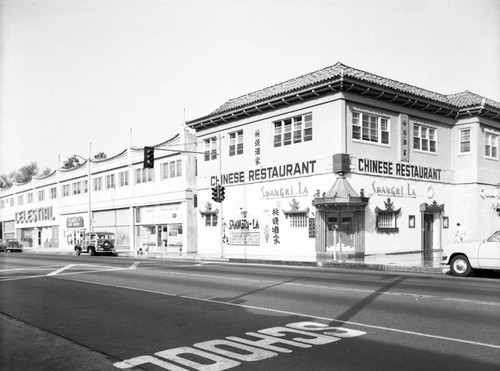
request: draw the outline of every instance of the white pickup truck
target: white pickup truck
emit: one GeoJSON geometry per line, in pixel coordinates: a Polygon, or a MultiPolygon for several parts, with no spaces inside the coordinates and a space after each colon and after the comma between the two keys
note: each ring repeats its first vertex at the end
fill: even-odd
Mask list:
{"type": "Polygon", "coordinates": [[[484,240],[459,242],[445,246],[443,249],[443,255],[441,264],[443,273],[450,273],[455,276],[469,276],[474,270],[479,269],[500,270],[500,230],[495,232],[484,240]]]}

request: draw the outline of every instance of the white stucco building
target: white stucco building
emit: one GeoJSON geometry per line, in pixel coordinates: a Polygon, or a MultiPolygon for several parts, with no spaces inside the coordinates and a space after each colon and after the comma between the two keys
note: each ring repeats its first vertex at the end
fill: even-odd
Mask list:
{"type": "Polygon", "coordinates": [[[62,250],[73,250],[75,245],[91,227],[93,231],[108,231],[116,233],[117,250],[137,251],[141,248],[159,252],[194,252],[197,247],[196,218],[193,217],[195,208],[195,158],[193,152],[196,148],[196,137],[188,131],[183,131],[174,137],[154,146],[155,164],[153,169],[143,168],[144,153],[142,148],[129,148],[114,156],[104,159],[85,161],[78,167],[70,169],[59,169],[42,178],[35,178],[24,184],[15,184],[9,188],[0,190],[0,225],[3,238],[18,238],[26,248],[58,248],[62,250]]]}
{"type": "Polygon", "coordinates": [[[457,222],[462,223],[469,239],[482,238],[500,227],[500,164],[498,151],[500,130],[500,103],[466,92],[450,95],[444,95],[379,76],[338,63],[333,66],[230,100],[206,116],[191,121],[186,124],[196,130],[198,141],[203,141],[205,154],[198,157],[198,251],[202,253],[291,260],[320,260],[331,255],[335,248],[348,255],[362,256],[366,254],[417,251],[430,252],[453,240],[457,222]],[[221,204],[212,201],[212,186],[222,184],[225,188],[225,199],[221,204]]]}

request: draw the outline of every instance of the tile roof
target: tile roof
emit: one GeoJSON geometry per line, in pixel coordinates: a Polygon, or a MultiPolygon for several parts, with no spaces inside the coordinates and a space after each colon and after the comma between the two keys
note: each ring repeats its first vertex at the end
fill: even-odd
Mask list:
{"type": "Polygon", "coordinates": [[[192,121],[197,121],[202,119],[221,115],[228,112],[254,106],[260,103],[287,96],[296,92],[297,93],[330,83],[341,81],[355,81],[377,86],[391,90],[398,93],[402,93],[452,107],[458,110],[468,107],[475,106],[480,106],[486,104],[496,109],[500,109],[500,103],[467,91],[460,93],[449,95],[440,94],[432,91],[394,80],[361,70],[353,68],[339,62],[334,65],[300,76],[236,98],[230,99],[207,116],[192,121]]]}

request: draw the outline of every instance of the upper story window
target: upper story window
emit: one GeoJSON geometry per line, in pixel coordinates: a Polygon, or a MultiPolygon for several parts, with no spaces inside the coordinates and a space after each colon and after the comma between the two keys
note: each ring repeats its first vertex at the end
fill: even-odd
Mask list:
{"type": "Polygon", "coordinates": [[[489,158],[496,159],[498,159],[498,148],[499,134],[491,131],[486,131],[485,134],[485,156],[489,158]]]}
{"type": "Polygon", "coordinates": [[[53,199],[57,198],[57,189],[56,187],[52,187],[51,189],[50,187],[50,198],[53,199]]]}
{"type": "Polygon", "coordinates": [[[388,145],[389,143],[389,118],[373,114],[369,114],[364,112],[353,112],[352,135],[352,139],[388,145]]]}
{"type": "Polygon", "coordinates": [[[38,201],[44,201],[45,197],[45,190],[39,190],[38,195],[38,201]]]}
{"type": "Polygon", "coordinates": [[[81,182],[76,182],[74,183],[73,184],[73,195],[77,195],[82,193],[82,186],[81,182]]]}
{"type": "Polygon", "coordinates": [[[115,174],[110,174],[105,176],[106,189],[116,188],[114,187],[116,186],[115,179],[115,174]]]}
{"type": "Polygon", "coordinates": [[[154,169],[152,168],[142,168],[140,169],[136,169],[136,184],[144,183],[149,182],[153,182],[154,180],[154,169]]]}
{"type": "Polygon", "coordinates": [[[436,144],[437,142],[436,129],[431,127],[418,124],[413,124],[413,148],[417,150],[429,152],[436,153],[436,144]]]}
{"type": "Polygon", "coordinates": [[[28,203],[33,203],[33,193],[28,193],[27,196],[27,203],[30,204],[28,203]]]}
{"type": "Polygon", "coordinates": [[[23,195],[19,195],[18,198],[18,205],[23,205],[24,201],[24,199],[23,195]]]}
{"type": "Polygon", "coordinates": [[[62,185],[62,197],[68,197],[70,194],[70,185],[68,184],[64,184],[66,185],[62,185]]]}
{"type": "Polygon", "coordinates": [[[14,197],[11,197],[10,200],[10,206],[13,207],[14,207],[14,197]]]}
{"type": "Polygon", "coordinates": [[[165,179],[177,177],[181,177],[182,175],[182,160],[175,160],[177,161],[173,161],[167,162],[162,164],[161,171],[161,180],[165,179]]]}
{"type": "Polygon", "coordinates": [[[204,156],[205,161],[208,161],[217,159],[217,140],[216,136],[211,138],[207,139],[204,140],[205,145],[204,156]]]}
{"type": "Polygon", "coordinates": [[[464,153],[470,153],[471,151],[471,130],[469,129],[463,129],[459,131],[460,148],[459,153],[463,154],[464,153]]]}
{"type": "Polygon", "coordinates": [[[293,117],[277,121],[274,122],[274,147],[279,147],[312,140],[312,113],[293,117]]]}
{"type": "Polygon", "coordinates": [[[229,156],[233,156],[243,154],[243,132],[241,129],[240,131],[229,133],[229,138],[230,142],[229,147],[229,156]]]}
{"type": "Polygon", "coordinates": [[[0,209],[4,209],[5,207],[5,200],[0,200],[0,209]]]}
{"type": "Polygon", "coordinates": [[[93,178],[93,190],[95,191],[99,191],[103,189],[102,178],[103,177],[93,178]]]}
{"type": "Polygon", "coordinates": [[[129,172],[127,169],[126,171],[120,172],[119,171],[118,178],[118,185],[119,187],[128,186],[129,182],[129,172]]]}

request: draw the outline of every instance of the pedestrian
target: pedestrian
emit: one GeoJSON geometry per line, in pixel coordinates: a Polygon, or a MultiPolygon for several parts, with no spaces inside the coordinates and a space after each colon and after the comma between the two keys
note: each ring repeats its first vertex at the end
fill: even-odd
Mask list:
{"type": "Polygon", "coordinates": [[[455,242],[460,242],[464,241],[465,237],[465,231],[459,222],[458,224],[457,222],[457,230],[455,236],[455,242]]]}

